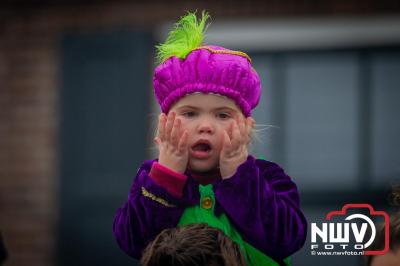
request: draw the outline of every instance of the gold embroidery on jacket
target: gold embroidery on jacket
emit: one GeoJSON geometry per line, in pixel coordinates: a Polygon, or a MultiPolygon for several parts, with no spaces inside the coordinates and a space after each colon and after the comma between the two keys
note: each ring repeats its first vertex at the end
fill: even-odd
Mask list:
{"type": "Polygon", "coordinates": [[[141,187],[142,195],[167,207],[176,207],[176,206],[169,203],[165,200],[161,198],[160,198],[148,191],[143,187],[141,187]]]}

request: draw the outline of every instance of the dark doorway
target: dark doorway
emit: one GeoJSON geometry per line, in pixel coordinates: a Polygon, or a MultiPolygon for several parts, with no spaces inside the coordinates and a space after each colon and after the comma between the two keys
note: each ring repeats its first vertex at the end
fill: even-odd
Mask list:
{"type": "Polygon", "coordinates": [[[61,147],[60,165],[61,177],[59,194],[60,212],[58,238],[58,265],[88,266],[93,265],[135,265],[135,261],[119,250],[112,234],[112,225],[115,211],[125,201],[136,170],[146,156],[147,115],[150,111],[149,100],[151,89],[151,56],[153,44],[151,34],[144,32],[115,32],[113,33],[85,34],[70,34],[63,38],[61,50],[63,57],[61,76],[62,80],[60,141],[61,147]]]}

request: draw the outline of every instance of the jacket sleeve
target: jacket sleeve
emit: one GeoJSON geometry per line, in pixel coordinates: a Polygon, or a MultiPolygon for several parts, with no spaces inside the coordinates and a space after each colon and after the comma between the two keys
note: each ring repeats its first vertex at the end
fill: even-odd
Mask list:
{"type": "Polygon", "coordinates": [[[295,183],[284,172],[277,164],[262,160],[256,160],[250,155],[246,162],[239,166],[237,171],[231,178],[223,180],[219,183],[215,189],[216,200],[246,241],[264,253],[275,259],[283,259],[291,255],[300,249],[304,244],[307,232],[307,222],[300,208],[299,195],[295,183]]]}
{"type": "Polygon", "coordinates": [[[165,188],[155,182],[149,175],[153,161],[147,161],[139,169],[131,187],[127,200],[122,207],[117,210],[114,220],[113,227],[113,233],[120,248],[132,257],[139,259],[143,250],[149,242],[157,236],[163,229],[175,227],[177,224],[185,208],[185,199],[182,197],[177,197],[168,192],[165,188]]]}

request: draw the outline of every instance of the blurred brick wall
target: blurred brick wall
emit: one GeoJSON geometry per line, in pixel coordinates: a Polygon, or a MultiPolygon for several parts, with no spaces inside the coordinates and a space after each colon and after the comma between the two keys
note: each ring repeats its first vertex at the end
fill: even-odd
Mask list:
{"type": "Polygon", "coordinates": [[[7,265],[50,265],[51,257],[55,245],[55,241],[53,229],[56,216],[56,204],[55,197],[57,177],[57,126],[58,121],[57,106],[58,98],[56,80],[56,73],[57,69],[55,51],[54,38],[47,34],[37,25],[26,20],[15,20],[4,28],[0,40],[0,179],[0,226],[9,254],[9,259],[7,265]]]}
{"type": "Polygon", "coordinates": [[[25,6],[5,6],[7,10],[0,19],[0,228],[9,252],[8,266],[40,266],[53,265],[56,247],[56,228],[58,216],[58,146],[59,111],[60,63],[59,39],[64,32],[90,31],[108,31],[120,28],[136,28],[152,30],[153,25],[166,19],[173,20],[182,15],[185,10],[206,9],[216,18],[240,16],[244,18],[261,17],[333,15],[348,15],[381,14],[399,12],[399,1],[327,1],[316,6],[313,1],[293,1],[263,1],[262,4],[244,2],[240,4],[233,1],[223,1],[216,3],[212,1],[205,1],[200,6],[192,1],[174,1],[167,5],[162,2],[147,4],[107,4],[105,0],[96,6],[92,0],[90,5],[57,6],[44,2],[40,8],[25,6]]]}

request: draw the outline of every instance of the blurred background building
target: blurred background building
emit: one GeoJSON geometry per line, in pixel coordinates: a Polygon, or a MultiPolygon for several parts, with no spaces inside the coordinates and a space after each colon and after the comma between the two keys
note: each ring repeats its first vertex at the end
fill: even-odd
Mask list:
{"type": "MultiPolygon", "coordinates": [[[[254,145],[253,154],[279,163],[296,182],[301,193],[303,208],[310,222],[320,222],[329,211],[340,209],[346,203],[371,203],[375,208],[389,210],[386,200],[390,185],[400,180],[400,18],[400,2],[395,0],[259,1],[175,1],[81,0],[31,1],[0,1],[0,227],[9,255],[6,266],[88,265],[135,265],[135,261],[120,251],[112,235],[112,224],[115,211],[126,199],[132,180],[141,161],[155,157],[152,140],[157,109],[152,92],[152,72],[154,68],[154,45],[164,40],[168,27],[188,10],[208,10],[213,18],[206,41],[249,53],[262,79],[263,97],[254,114],[258,124],[268,125],[261,133],[261,142],[254,145]]],[[[305,247],[293,257],[294,265],[363,265],[362,258],[354,256],[317,257],[310,255],[309,239],[305,247]]]]}

